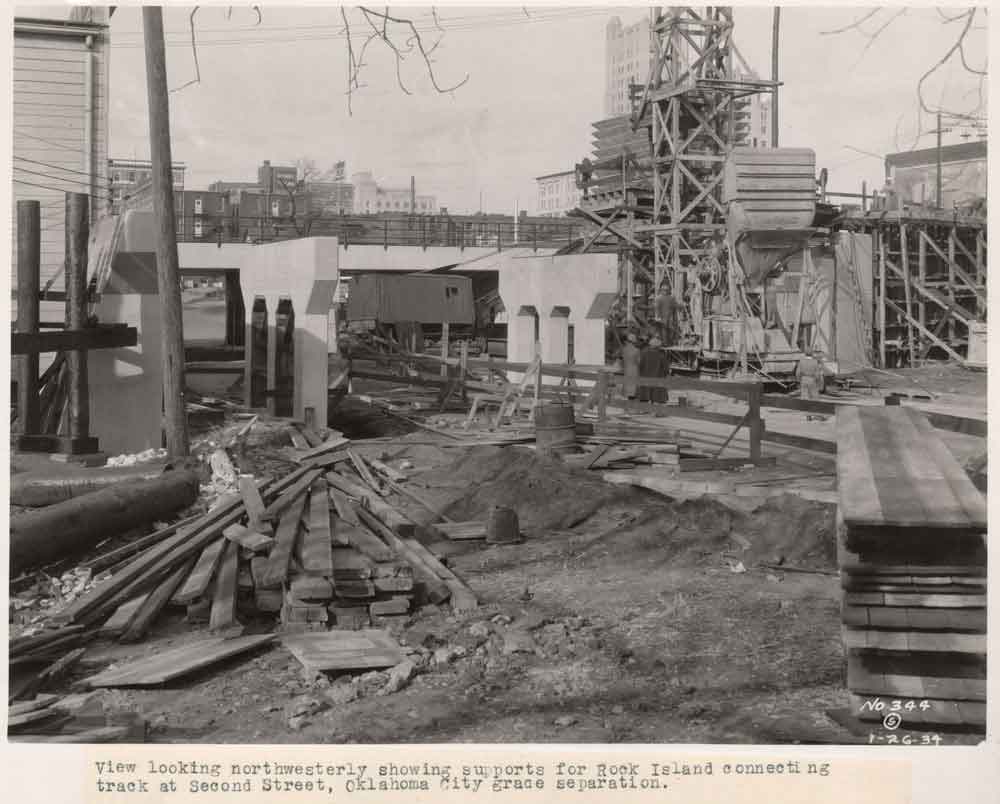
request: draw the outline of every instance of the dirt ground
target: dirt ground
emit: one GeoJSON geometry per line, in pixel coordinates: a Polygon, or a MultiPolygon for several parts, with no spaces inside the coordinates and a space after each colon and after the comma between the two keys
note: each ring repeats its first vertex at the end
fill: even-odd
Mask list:
{"type": "MultiPolygon", "coordinates": [[[[516,509],[526,538],[521,544],[490,546],[481,541],[439,542],[427,533],[418,534],[473,588],[482,605],[476,611],[455,616],[448,607],[423,606],[396,634],[418,670],[403,690],[382,695],[386,672],[310,677],[280,644],[158,689],[97,692],[106,708],[137,710],[150,721],[149,741],[191,743],[617,742],[754,743],[851,743],[865,740],[834,722],[826,712],[847,707],[835,543],[835,506],[785,494],[751,506],[713,497],[683,500],[601,481],[600,474],[574,470],[523,447],[454,447],[448,440],[349,399],[330,423],[354,439],[361,453],[406,468],[407,486],[453,520],[483,519],[493,504],[516,509]]],[[[138,645],[95,643],[74,672],[77,679],[115,663],[203,637],[206,632],[169,609],[146,640],[138,645]]],[[[242,471],[285,472],[291,465],[278,428],[263,424],[236,458],[242,471]]],[[[403,496],[389,500],[419,523],[427,521],[429,512],[403,496]]],[[[247,621],[247,632],[271,631],[274,620],[247,621]]]]}

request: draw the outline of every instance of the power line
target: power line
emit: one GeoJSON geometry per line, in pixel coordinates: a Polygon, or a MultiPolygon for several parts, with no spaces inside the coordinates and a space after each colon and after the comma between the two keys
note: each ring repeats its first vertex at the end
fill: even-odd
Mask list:
{"type": "MultiPolygon", "coordinates": [[[[28,174],[38,176],[56,181],[79,185],[91,186],[91,182],[84,179],[65,178],[60,176],[49,173],[36,171],[14,165],[14,169],[28,174]]],[[[99,186],[99,189],[108,190],[109,186],[99,186]]]]}
{"type": "MultiPolygon", "coordinates": [[[[74,192],[74,191],[63,188],[59,188],[27,181],[16,178],[15,177],[12,182],[19,184],[40,188],[61,193],[74,192]]],[[[110,199],[110,195],[106,196],[93,193],[87,193],[85,194],[93,198],[97,198],[105,201],[110,199]]]]}
{"type": "MultiPolygon", "coordinates": [[[[65,172],[72,173],[84,176],[90,179],[101,180],[102,177],[98,174],[81,171],[53,164],[30,159],[20,156],[14,155],[14,159],[32,164],[51,168],[65,172]]],[[[18,169],[24,169],[14,166],[18,169]]]]}
{"type": "MultiPolygon", "coordinates": [[[[440,28],[436,26],[418,27],[417,31],[422,34],[462,32],[488,28],[504,27],[565,20],[570,16],[577,18],[607,15],[603,9],[599,11],[584,11],[569,15],[562,14],[520,19],[498,20],[491,23],[483,23],[460,25],[452,25],[446,28],[440,28]]],[[[337,33],[319,34],[313,36],[271,37],[252,39],[214,39],[200,40],[196,43],[198,47],[227,46],[245,46],[267,44],[291,44],[315,41],[346,41],[348,37],[342,26],[336,26],[340,29],[337,33]]],[[[168,48],[191,48],[190,38],[166,43],[168,48]]],[[[133,43],[113,43],[110,48],[136,49],[144,47],[140,41],[133,43]]],[[[352,34],[352,39],[365,37],[364,33],[352,34]]]]}
{"type": "MultiPolygon", "coordinates": [[[[600,12],[589,9],[573,10],[568,9],[544,13],[538,12],[526,18],[520,9],[516,13],[502,12],[480,15],[458,15],[446,18],[438,13],[437,18],[445,32],[457,25],[476,26],[488,25],[492,22],[515,21],[525,23],[536,22],[580,16],[588,16],[607,13],[603,8],[600,12]]],[[[334,24],[275,26],[258,25],[200,29],[198,33],[238,33],[242,32],[265,33],[289,31],[315,31],[329,29],[342,31],[344,26],[339,22],[334,24]]],[[[130,36],[142,37],[143,31],[113,31],[113,37],[130,36]]],[[[189,29],[166,31],[167,36],[189,36],[189,29]]],[[[429,31],[438,30],[438,25],[430,25],[429,31]]],[[[425,13],[423,18],[428,21],[433,16],[425,13]]]]}

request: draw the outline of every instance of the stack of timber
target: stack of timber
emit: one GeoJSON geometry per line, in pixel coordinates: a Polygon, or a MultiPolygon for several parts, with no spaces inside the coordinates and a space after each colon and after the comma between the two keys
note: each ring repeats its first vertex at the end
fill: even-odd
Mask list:
{"type": "Polygon", "coordinates": [[[986,729],[986,502],[922,414],[906,407],[844,407],[837,413],[839,509],[838,553],[843,589],[843,637],[848,659],[847,681],[853,715],[863,721],[881,721],[886,728],[981,733],[986,729]]]}

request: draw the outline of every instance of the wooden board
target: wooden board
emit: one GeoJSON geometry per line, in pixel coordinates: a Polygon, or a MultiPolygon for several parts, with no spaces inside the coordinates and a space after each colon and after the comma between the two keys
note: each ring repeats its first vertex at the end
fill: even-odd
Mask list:
{"type": "MultiPolygon", "coordinates": [[[[349,439],[342,437],[331,437],[331,438],[313,447],[306,449],[299,454],[298,459],[300,462],[328,455],[341,449],[351,442],[349,439]]],[[[349,459],[345,450],[341,459],[349,459]]]]}
{"type": "Polygon", "coordinates": [[[252,552],[263,552],[268,550],[273,546],[274,538],[239,524],[233,524],[223,530],[223,536],[228,540],[252,552]]]}
{"type": "Polygon", "coordinates": [[[849,664],[847,686],[850,691],[857,694],[876,695],[922,699],[929,698],[972,701],[986,701],[987,683],[985,679],[934,677],[928,677],[894,674],[880,674],[870,673],[849,664]]]}
{"type": "Polygon", "coordinates": [[[919,594],[887,592],[847,592],[844,597],[845,603],[852,605],[902,607],[955,608],[984,608],[987,604],[985,595],[968,594],[962,595],[940,594],[919,594]]]}
{"type": "Polygon", "coordinates": [[[335,530],[339,533],[338,543],[345,544],[362,553],[375,562],[390,562],[396,557],[396,552],[381,539],[363,525],[353,526],[343,520],[338,519],[335,524],[335,530]]]}
{"type": "Polygon", "coordinates": [[[209,622],[210,630],[218,631],[230,628],[239,624],[236,618],[237,583],[239,560],[239,544],[230,540],[227,544],[220,563],[213,591],[209,622]]]}
{"type": "Polygon", "coordinates": [[[265,510],[262,519],[266,521],[277,521],[287,509],[302,498],[316,479],[322,475],[322,469],[308,469],[277,497],[265,510]]]}
{"type": "Polygon", "coordinates": [[[312,672],[345,671],[388,668],[402,662],[405,656],[397,643],[386,633],[371,628],[357,631],[322,632],[282,636],[282,643],[306,669],[312,672]]]}
{"type": "Polygon", "coordinates": [[[328,489],[331,500],[334,504],[338,517],[351,525],[360,526],[360,521],[355,513],[348,496],[339,490],[332,487],[328,489]]]}
{"type": "Polygon", "coordinates": [[[845,649],[873,649],[895,651],[926,652],[948,652],[978,654],[986,654],[986,634],[935,633],[895,630],[876,631],[849,627],[843,627],[842,632],[845,649]]]}
{"type": "Polygon", "coordinates": [[[203,597],[214,575],[227,541],[225,538],[218,538],[205,547],[198,558],[193,569],[181,587],[173,596],[172,602],[179,605],[185,605],[203,597]]]}
{"type": "Polygon", "coordinates": [[[450,540],[456,541],[486,539],[486,521],[468,521],[466,522],[438,523],[433,526],[450,540]]]}
{"type": "Polygon", "coordinates": [[[299,532],[299,526],[305,504],[305,498],[301,495],[292,501],[282,514],[276,530],[275,543],[268,558],[268,562],[261,577],[261,585],[265,588],[279,586],[283,584],[287,576],[292,554],[294,552],[299,532]]]}
{"type": "Polygon", "coordinates": [[[159,583],[140,605],[119,638],[120,642],[133,642],[141,639],[191,571],[196,560],[191,558],[178,567],[159,583]]]}
{"type": "Polygon", "coordinates": [[[344,547],[338,546],[331,551],[331,563],[332,567],[331,576],[336,580],[360,580],[371,579],[374,575],[374,562],[370,557],[350,546],[344,547]]]}
{"type": "Polygon", "coordinates": [[[100,634],[108,636],[117,636],[123,632],[139,608],[147,598],[149,593],[146,593],[130,600],[118,607],[112,615],[103,625],[100,629],[100,634]]]}
{"type": "Polygon", "coordinates": [[[843,520],[848,525],[908,527],[928,526],[945,530],[955,528],[986,528],[985,505],[981,496],[920,413],[911,408],[866,406],[844,407],[837,412],[838,466],[838,486],[843,520]]]}
{"type": "Polygon", "coordinates": [[[261,533],[270,526],[262,520],[266,508],[256,483],[252,477],[247,475],[241,475],[238,481],[240,493],[248,516],[247,526],[249,530],[261,533]]]}
{"type": "Polygon", "coordinates": [[[296,427],[289,427],[286,431],[295,449],[303,451],[310,449],[310,444],[301,432],[296,427]]]}
{"type": "Polygon", "coordinates": [[[311,485],[307,521],[307,529],[303,534],[300,552],[302,566],[305,573],[327,576],[332,572],[330,506],[326,480],[319,478],[311,485]]]}
{"type": "Polygon", "coordinates": [[[987,617],[985,608],[976,609],[901,607],[867,606],[845,605],[842,610],[842,618],[845,625],[867,628],[882,628],[921,631],[953,631],[985,634],[987,617]]]}
{"type": "Polygon", "coordinates": [[[216,637],[201,640],[116,667],[85,679],[82,683],[88,687],[154,686],[183,676],[231,657],[265,645],[273,640],[275,635],[265,634],[228,639],[216,637]]]}

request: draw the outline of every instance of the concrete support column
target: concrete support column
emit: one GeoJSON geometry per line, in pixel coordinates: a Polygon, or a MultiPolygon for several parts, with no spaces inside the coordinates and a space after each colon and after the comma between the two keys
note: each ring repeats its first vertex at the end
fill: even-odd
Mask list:
{"type": "Polygon", "coordinates": [[[543,321],[543,331],[541,336],[542,346],[542,357],[543,363],[564,364],[568,361],[568,328],[570,309],[565,306],[554,306],[547,317],[543,321]]]}

